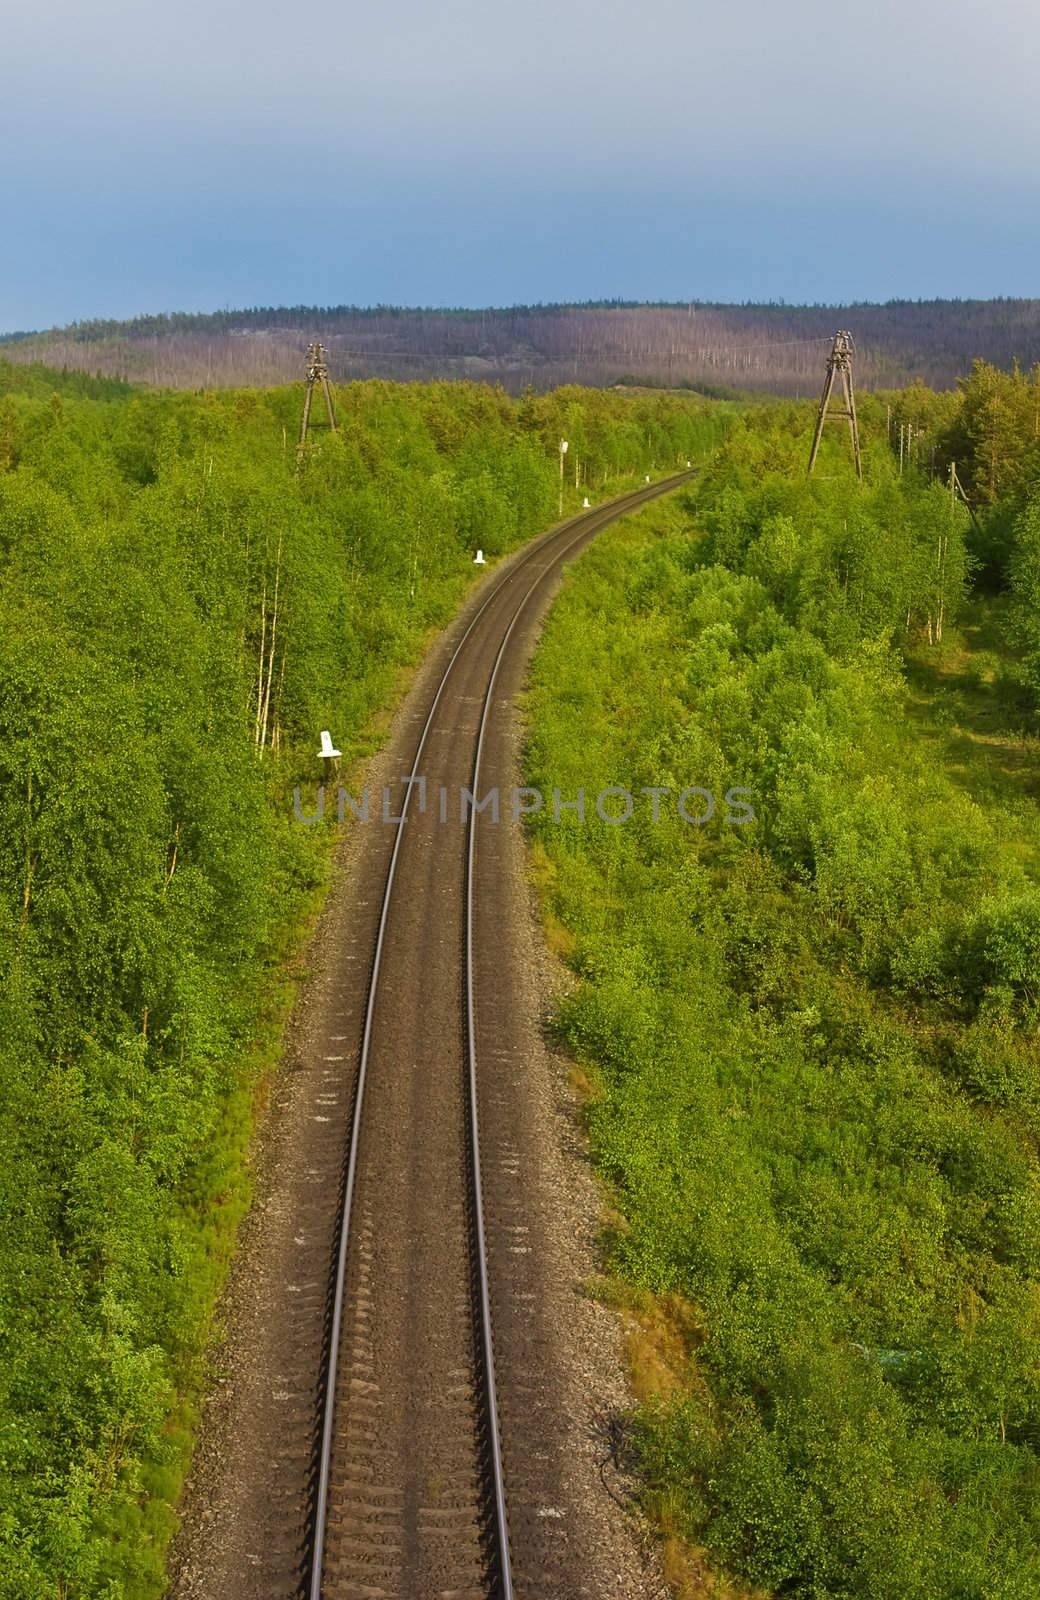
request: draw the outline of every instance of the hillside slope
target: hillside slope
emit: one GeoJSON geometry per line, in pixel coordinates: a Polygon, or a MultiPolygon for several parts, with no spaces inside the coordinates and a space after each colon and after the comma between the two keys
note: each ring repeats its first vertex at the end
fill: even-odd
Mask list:
{"type": "Polygon", "coordinates": [[[1040,360],[1040,300],[1000,300],[895,302],[849,306],[589,304],[474,310],[332,307],[290,307],[146,317],[124,322],[87,322],[38,334],[6,337],[5,354],[13,361],[36,361],[172,387],[226,386],[279,383],[299,377],[308,340],[319,335],[328,346],[334,377],[475,378],[502,384],[512,392],[576,382],[600,387],[628,379],[661,386],[690,385],[813,395],[820,384],[829,341],[838,326],[852,329],[858,344],[858,379],[864,387],[897,387],[918,378],[936,388],[950,388],[977,356],[1006,368],[1016,361],[1025,368],[1040,360]]]}

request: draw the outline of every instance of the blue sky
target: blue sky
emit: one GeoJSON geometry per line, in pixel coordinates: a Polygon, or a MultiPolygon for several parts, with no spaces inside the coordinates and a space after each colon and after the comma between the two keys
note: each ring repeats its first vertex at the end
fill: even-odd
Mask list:
{"type": "Polygon", "coordinates": [[[184,0],[161,7],[138,0],[54,0],[5,15],[0,75],[1,330],[51,325],[89,316],[272,303],[490,304],[595,297],[827,300],[1040,294],[1040,11],[1032,0],[879,0],[704,3],[700,0],[559,0],[461,0],[360,7],[355,0],[314,0],[296,16],[283,0],[184,0]]]}

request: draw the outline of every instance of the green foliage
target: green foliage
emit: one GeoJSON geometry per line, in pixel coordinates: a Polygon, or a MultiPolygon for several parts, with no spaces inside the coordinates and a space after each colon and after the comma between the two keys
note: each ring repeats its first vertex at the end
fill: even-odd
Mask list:
{"type": "Polygon", "coordinates": [[[291,787],[316,778],[318,730],[332,727],[348,761],[372,747],[372,719],[473,580],[473,546],[504,553],[557,516],[559,428],[570,427],[583,482],[604,484],[690,453],[709,427],[703,403],[569,391],[521,404],[477,385],[350,385],[338,393],[341,427],[296,461],[299,391],[166,395],[0,366],[0,1107],[4,1240],[0,1261],[0,1594],[18,1599],[157,1596],[191,1429],[190,1398],[247,1185],[242,1174],[255,1072],[270,1060],[291,990],[277,975],[325,884],[332,832],[293,824],[291,787]]]}
{"type": "Polygon", "coordinates": [[[49,400],[56,394],[70,397],[105,401],[127,399],[134,393],[129,384],[118,378],[93,377],[81,371],[66,369],[58,370],[39,363],[15,364],[0,357],[0,395],[6,396],[14,394],[49,400]]]}
{"type": "Polygon", "coordinates": [[[1015,493],[1040,472],[1040,366],[1024,374],[1016,365],[1007,373],[985,361],[975,361],[970,377],[960,381],[960,404],[941,435],[943,458],[954,460],[971,499],[983,507],[991,507],[1015,493]]]}
{"type": "Polygon", "coordinates": [[[968,545],[982,580],[991,591],[1007,587],[1012,569],[1018,568],[1017,576],[1010,579],[1013,590],[1019,586],[1029,559],[1020,549],[1023,533],[1028,544],[1029,517],[1022,524],[1022,514],[1040,490],[1040,366],[1025,374],[1015,364],[1006,372],[985,361],[976,361],[969,376],[960,381],[957,397],[933,397],[930,405],[921,399],[929,394],[919,386],[893,397],[893,416],[913,423],[926,460],[946,483],[953,465],[975,513],[968,545]]]}
{"type": "Polygon", "coordinates": [[[775,408],[740,425],[686,500],[605,537],[586,555],[551,618],[535,665],[526,781],[570,794],[608,784],[750,789],[755,821],[688,826],[665,804],[656,825],[645,810],[623,827],[555,825],[544,811],[531,822],[552,863],[551,912],[571,932],[578,984],[561,1009],[560,1032],[601,1087],[588,1116],[595,1157],[624,1218],[611,1240],[614,1269],[642,1291],[683,1295],[694,1306],[689,1385],[644,1411],[639,1428],[644,1472],[696,1542],[749,1581],[807,1600],[891,1600],[892,1596],[1026,1599],[1040,1588],[1040,1368],[1040,1133],[1037,1043],[1040,907],[1027,867],[1040,844],[1034,808],[981,804],[961,773],[944,770],[910,722],[900,653],[938,621],[937,540],[948,540],[942,604],[952,627],[968,583],[963,521],[946,497],[871,450],[868,483],[859,491],[833,442],[819,482],[804,479],[806,410],[775,408]]]}

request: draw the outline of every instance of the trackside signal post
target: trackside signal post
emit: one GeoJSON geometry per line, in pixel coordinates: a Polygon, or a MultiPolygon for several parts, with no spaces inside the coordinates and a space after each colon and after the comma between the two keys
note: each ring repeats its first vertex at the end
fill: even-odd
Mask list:
{"type": "Polygon", "coordinates": [[[859,479],[863,477],[853,380],[853,357],[855,348],[851,333],[841,329],[835,335],[820,402],[808,468],[809,475],[814,470],[824,425],[827,419],[836,378],[840,377],[845,407],[830,414],[836,418],[848,420],[856,471],[859,479]]]}
{"type": "Polygon", "coordinates": [[[312,342],[308,349],[307,358],[306,386],[299,444],[301,449],[306,444],[313,393],[316,386],[320,384],[324,396],[330,430],[335,432],[336,424],[328,373],[326,348],[320,342],[312,342]]]}

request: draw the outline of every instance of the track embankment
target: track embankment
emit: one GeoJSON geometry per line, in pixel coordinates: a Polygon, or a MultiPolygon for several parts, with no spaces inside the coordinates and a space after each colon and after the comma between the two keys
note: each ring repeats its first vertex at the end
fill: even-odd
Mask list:
{"type": "Polygon", "coordinates": [[[687,474],[636,491],[560,525],[491,572],[434,647],[398,712],[387,747],[367,772],[368,820],[345,829],[339,871],[314,945],[313,968],[258,1150],[258,1191],[226,1303],[228,1331],[188,1493],[171,1595],[222,1600],[581,1600],[654,1594],[635,1542],[601,1486],[599,1422],[622,1400],[612,1320],[578,1290],[594,1263],[595,1191],[578,1163],[562,1068],[543,1043],[547,964],[526,886],[522,835],[509,799],[519,781],[516,694],[564,565],[607,525],[683,482],[687,474]],[[464,802],[498,790],[499,811],[464,802]]]}

